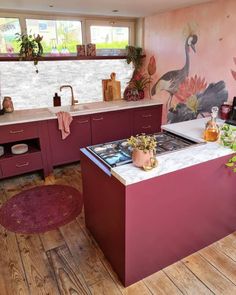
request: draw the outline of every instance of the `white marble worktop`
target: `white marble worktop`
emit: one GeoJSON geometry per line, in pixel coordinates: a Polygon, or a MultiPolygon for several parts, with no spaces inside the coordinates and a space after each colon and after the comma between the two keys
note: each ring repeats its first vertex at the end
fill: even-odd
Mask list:
{"type": "Polygon", "coordinates": [[[44,108],[33,109],[21,110],[17,110],[12,113],[6,113],[0,116],[0,126],[29,122],[47,120],[56,118],[56,113],[60,111],[64,111],[68,112],[73,116],[86,115],[104,112],[115,111],[149,106],[162,105],[159,100],[153,99],[145,99],[138,101],[132,101],[128,102],[124,100],[111,101],[107,102],[103,101],[83,104],[78,104],[74,106],[67,106],[44,108]]]}
{"type": "MultiPolygon", "coordinates": [[[[206,121],[210,118],[205,118],[203,119],[199,119],[178,123],[171,124],[162,126],[163,129],[168,131],[179,135],[196,141],[201,143],[198,145],[194,146],[181,150],[157,156],[158,166],[150,171],[145,171],[139,168],[136,168],[132,163],[117,167],[111,169],[112,175],[121,181],[125,185],[129,185],[155,177],[179,170],[188,167],[198,164],[234,153],[231,149],[222,146],[217,142],[205,143],[202,137],[206,121]]],[[[218,120],[219,125],[224,121],[218,120]]]]}

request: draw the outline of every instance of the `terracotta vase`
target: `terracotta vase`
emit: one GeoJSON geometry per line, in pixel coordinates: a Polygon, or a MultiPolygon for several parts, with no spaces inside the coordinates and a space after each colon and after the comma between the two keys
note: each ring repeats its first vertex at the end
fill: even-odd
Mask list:
{"type": "Polygon", "coordinates": [[[152,165],[152,160],[154,159],[154,155],[153,151],[149,151],[145,152],[142,150],[138,149],[134,149],[132,153],[132,157],[133,163],[136,167],[144,168],[142,167],[151,167],[152,165]]]}

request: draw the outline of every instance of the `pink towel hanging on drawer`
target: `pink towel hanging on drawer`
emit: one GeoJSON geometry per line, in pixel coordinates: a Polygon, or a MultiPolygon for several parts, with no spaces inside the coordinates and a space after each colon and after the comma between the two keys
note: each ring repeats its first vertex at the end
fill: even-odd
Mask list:
{"type": "Polygon", "coordinates": [[[61,130],[62,137],[63,141],[70,133],[70,125],[73,119],[69,112],[59,112],[55,115],[57,115],[58,121],[58,126],[59,130],[61,130]]]}

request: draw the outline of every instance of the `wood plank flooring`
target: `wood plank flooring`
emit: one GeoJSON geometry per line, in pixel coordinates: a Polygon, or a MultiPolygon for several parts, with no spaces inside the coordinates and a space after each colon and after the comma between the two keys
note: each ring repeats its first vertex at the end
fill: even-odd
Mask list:
{"type": "MultiPolygon", "coordinates": [[[[17,234],[8,231],[0,225],[0,295],[133,295],[178,295],[182,294],[197,295],[203,294],[232,295],[236,294],[236,232],[213,244],[150,276],[127,288],[123,287],[108,262],[85,226],[83,213],[72,222],[58,229],[42,234],[29,235],[17,234]]],[[[0,181],[0,206],[8,199],[22,190],[45,183],[37,173],[0,181]]],[[[47,183],[67,184],[81,190],[81,174],[79,165],[72,165],[56,169],[54,176],[47,179],[47,183]]]]}

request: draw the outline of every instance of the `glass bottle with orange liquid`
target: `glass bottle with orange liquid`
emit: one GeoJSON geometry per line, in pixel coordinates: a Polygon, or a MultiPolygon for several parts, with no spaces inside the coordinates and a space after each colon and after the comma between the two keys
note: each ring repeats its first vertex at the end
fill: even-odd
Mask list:
{"type": "Polygon", "coordinates": [[[211,115],[211,119],[206,123],[206,125],[204,133],[204,140],[212,142],[217,141],[217,140],[219,137],[220,131],[219,127],[216,122],[216,119],[219,109],[217,106],[213,106],[211,110],[212,111],[211,115]]]}

